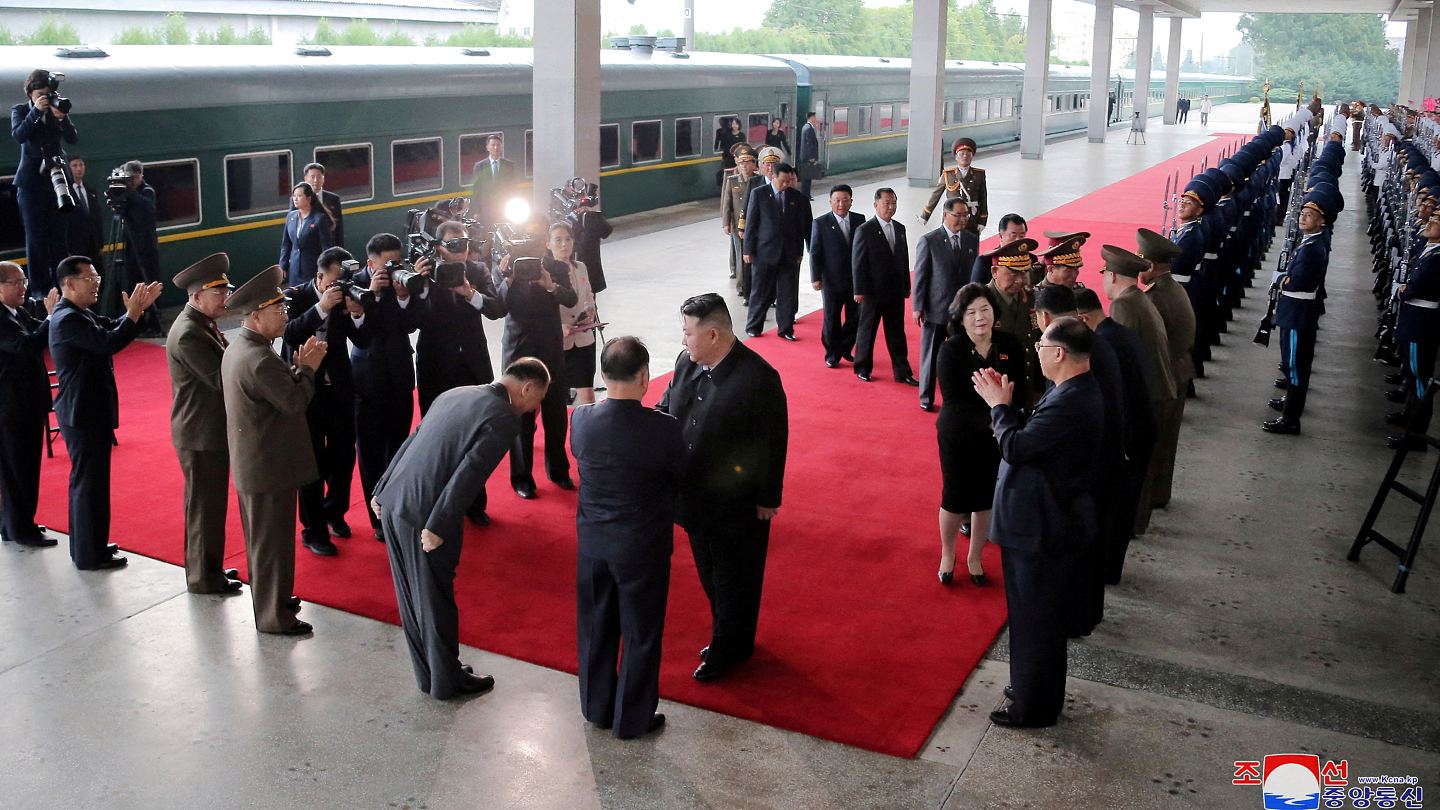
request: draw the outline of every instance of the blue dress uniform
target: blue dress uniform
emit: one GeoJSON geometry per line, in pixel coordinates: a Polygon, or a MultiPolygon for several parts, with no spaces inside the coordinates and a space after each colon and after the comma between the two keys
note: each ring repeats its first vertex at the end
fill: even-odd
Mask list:
{"type": "MultiPolygon", "coordinates": [[[[1205,259],[1207,234],[1203,218],[1180,223],[1170,238],[1180,249],[1180,254],[1170,261],[1171,276],[1184,287],[1196,316],[1197,332],[1191,351],[1197,377],[1203,377],[1203,361],[1210,359],[1210,338],[1219,332],[1214,320],[1217,314],[1214,302],[1213,285],[1205,259]]],[[[1215,198],[1212,189],[1207,182],[1197,178],[1187,184],[1184,195],[1198,201],[1206,212],[1214,206],[1215,198]]]]}
{"type": "MultiPolygon", "coordinates": [[[[1432,415],[1432,406],[1426,401],[1425,394],[1429,381],[1433,375],[1440,338],[1440,241],[1426,244],[1412,269],[1409,280],[1399,295],[1401,303],[1396,326],[1396,338],[1401,347],[1406,379],[1406,422],[1411,433],[1422,434],[1427,431],[1432,415]]],[[[1392,445],[1397,446],[1405,440],[1403,436],[1392,437],[1392,445]]]]}
{"type": "Polygon", "coordinates": [[[575,408],[571,418],[570,442],[581,474],[576,517],[578,544],[577,575],[577,630],[579,687],[583,717],[623,739],[648,733],[659,701],[659,678],[679,480],[685,466],[685,447],[680,424],[674,417],[643,406],[638,400],[611,399],[575,408]]]}
{"type": "MultiPolygon", "coordinates": [[[[1296,247],[1281,280],[1275,315],[1275,325],[1281,335],[1282,363],[1286,371],[1287,388],[1280,417],[1262,425],[1267,432],[1295,434],[1300,432],[1300,419],[1304,411],[1319,319],[1321,313],[1319,298],[1328,265],[1329,253],[1325,246],[1323,231],[1306,234],[1296,247]]],[[[1304,206],[1319,210],[1328,222],[1332,222],[1343,203],[1338,192],[1331,186],[1313,189],[1306,196],[1304,206]]]]}

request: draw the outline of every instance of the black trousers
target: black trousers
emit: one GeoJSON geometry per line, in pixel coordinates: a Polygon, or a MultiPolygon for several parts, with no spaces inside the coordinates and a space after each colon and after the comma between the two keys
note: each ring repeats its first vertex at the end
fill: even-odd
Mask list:
{"type": "Polygon", "coordinates": [[[947,337],[947,326],[926,321],[921,328],[921,335],[919,364],[920,402],[926,405],[932,404],[937,381],[936,369],[940,350],[947,337]]]}
{"type": "Polygon", "coordinates": [[[1430,380],[1434,374],[1437,355],[1437,344],[1433,341],[1411,341],[1402,344],[1402,359],[1404,363],[1406,390],[1406,425],[1408,430],[1420,434],[1428,432],[1434,406],[1426,401],[1425,394],[1430,380]]]}
{"type": "MultiPolygon", "coordinates": [[[[66,219],[56,207],[53,191],[48,188],[33,190],[17,186],[17,203],[23,224],[27,262],[24,268],[29,281],[28,296],[41,298],[50,289],[56,286],[53,274],[55,266],[66,257],[66,219]]],[[[91,257],[98,261],[100,257],[91,257]]]]}
{"type": "Polygon", "coordinates": [[[669,558],[636,562],[611,562],[581,555],[577,559],[577,627],[579,691],[584,719],[601,726],[612,726],[614,736],[625,739],[646,733],[658,704],[662,643],[671,567],[669,558]]]}
{"type": "Polygon", "coordinates": [[[455,694],[464,674],[459,660],[458,611],[454,594],[454,582],[464,537],[446,537],[440,547],[428,553],[422,549],[420,537],[421,529],[385,513],[382,523],[397,599],[401,623],[419,690],[439,699],[447,699],[455,694]]]}
{"type": "Polygon", "coordinates": [[[751,286],[749,292],[746,331],[757,334],[763,332],[768,309],[772,304],[775,308],[778,334],[793,334],[793,326],[798,307],[799,264],[767,263],[756,261],[751,264],[751,286]]]}
{"type": "Polygon", "coordinates": [[[877,299],[873,296],[866,296],[866,300],[859,304],[859,315],[856,339],[854,369],[856,374],[870,374],[873,367],[873,355],[878,332],[883,321],[885,340],[892,364],[893,375],[896,381],[911,377],[912,371],[907,355],[908,349],[905,328],[906,309],[904,298],[877,299]]]}
{"type": "Polygon", "coordinates": [[[832,291],[827,287],[822,289],[823,315],[821,338],[827,361],[838,362],[843,356],[852,354],[856,340],[858,308],[850,291],[832,291]]]}
{"type": "Polygon", "coordinates": [[[40,482],[41,456],[47,424],[45,414],[41,412],[33,414],[20,414],[7,418],[0,432],[0,528],[8,541],[37,539],[40,535],[34,519],[37,507],[40,482]]]}
{"type": "Polygon", "coordinates": [[[343,520],[351,502],[351,488],[356,457],[356,433],[354,393],[349,386],[319,385],[307,410],[306,417],[320,478],[299,490],[299,515],[302,526],[302,538],[307,541],[324,540],[328,535],[327,523],[343,520]]]}
{"type": "Polygon", "coordinates": [[[380,527],[380,522],[371,509],[369,503],[375,487],[410,432],[414,408],[412,390],[408,388],[378,392],[368,392],[363,388],[358,388],[355,395],[355,437],[359,470],[366,509],[373,527],[380,527]]]}
{"type": "MultiPolygon", "coordinates": [[[[544,429],[544,453],[546,475],[553,480],[561,479],[569,475],[570,466],[566,450],[566,434],[568,426],[567,389],[563,384],[552,384],[541,403],[539,417],[544,429]]],[[[534,411],[521,416],[522,427],[511,450],[510,478],[513,484],[533,484],[533,460],[537,418],[534,411]]],[[[546,362],[556,380],[564,380],[563,364],[546,362]]]]}
{"type": "Polygon", "coordinates": [[[71,461],[69,484],[70,555],[76,567],[83,570],[94,568],[111,555],[105,549],[109,542],[111,455],[114,432],[108,425],[104,427],[66,426],[62,424],[61,429],[71,461]]]}
{"type": "Polygon", "coordinates": [[[758,519],[751,507],[744,511],[708,515],[702,520],[692,520],[686,527],[700,580],[711,606],[712,632],[708,660],[719,665],[728,665],[748,659],[754,651],[771,522],[758,519]]]}
{"type": "Polygon", "coordinates": [[[1127,450],[1127,459],[1122,468],[1121,485],[1112,503],[1111,520],[1107,532],[1102,523],[1101,545],[1102,571],[1105,583],[1112,585],[1119,584],[1129,544],[1133,536],[1145,480],[1154,450],[1154,440],[1146,442],[1138,442],[1127,450]]]}
{"type": "Polygon", "coordinates": [[[1002,547],[1002,564],[1010,631],[1010,683],[1015,694],[1009,712],[1013,718],[1030,723],[1054,723],[1063,708],[1067,667],[1066,612],[1074,569],[1074,560],[1066,557],[1051,557],[1002,547]]]}
{"type": "Polygon", "coordinates": [[[1316,329],[1280,329],[1282,362],[1287,379],[1287,387],[1282,417],[1287,423],[1298,424],[1305,408],[1312,363],[1315,351],[1316,329]]]}
{"type": "Polygon", "coordinates": [[[743,298],[748,298],[751,282],[751,264],[743,260],[743,241],[738,234],[731,234],[730,239],[731,243],[732,277],[736,279],[736,288],[739,295],[743,298]]]}

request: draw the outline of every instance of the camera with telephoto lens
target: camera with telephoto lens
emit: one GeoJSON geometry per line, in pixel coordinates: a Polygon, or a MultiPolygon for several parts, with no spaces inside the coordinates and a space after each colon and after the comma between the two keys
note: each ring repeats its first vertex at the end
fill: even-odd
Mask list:
{"type": "Polygon", "coordinates": [[[67,161],[63,154],[42,159],[40,169],[41,174],[48,176],[55,194],[58,209],[64,213],[73,210],[76,204],[70,189],[68,177],[66,171],[67,161]]]}
{"type": "Polygon", "coordinates": [[[63,114],[69,115],[73,106],[71,99],[59,95],[58,90],[65,77],[65,73],[51,72],[46,84],[46,96],[50,102],[51,106],[63,114]]]}
{"type": "Polygon", "coordinates": [[[360,262],[354,259],[341,261],[341,274],[333,284],[342,290],[344,297],[355,301],[363,306],[368,307],[376,301],[375,293],[366,287],[357,284],[354,280],[354,276],[360,267],[360,262]]]}
{"type": "Polygon", "coordinates": [[[106,205],[114,212],[123,214],[128,206],[131,189],[130,185],[131,175],[122,166],[114,168],[107,178],[105,192],[106,205]]]}

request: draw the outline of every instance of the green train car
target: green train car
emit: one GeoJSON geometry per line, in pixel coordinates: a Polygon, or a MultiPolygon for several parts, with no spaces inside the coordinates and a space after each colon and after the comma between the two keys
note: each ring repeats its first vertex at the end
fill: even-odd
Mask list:
{"type": "MultiPolygon", "coordinates": [[[[9,47],[0,52],[0,85],[15,88],[15,103],[28,70],[41,67],[67,74],[62,92],[73,99],[79,142],[68,151],[86,158],[90,184],[98,189],[110,169],[132,158],[144,161],[146,181],[156,189],[163,273],[166,277],[211,252],[227,251],[240,280],[275,262],[291,187],[311,160],[327,165],[327,188],[344,199],[348,250],[358,253],[371,233],[401,231],[407,210],[469,192],[470,172],[491,133],[501,134],[509,157],[531,174],[531,50],[336,46],[317,54],[275,46],[105,46],[104,54],[78,58],[47,47],[9,47]]],[[[601,51],[602,123],[597,135],[605,209],[611,217],[718,196],[716,132],[730,117],[738,117],[757,144],[774,116],[798,132],[797,120],[812,108],[821,114],[828,133],[821,155],[831,173],[903,162],[908,124],[908,59],[683,53],[631,38],[630,47],[601,51]]],[[[964,134],[985,145],[1017,140],[1022,67],[998,63],[947,62],[944,140],[964,134]]],[[[1046,128],[1051,134],[1085,128],[1089,69],[1054,67],[1046,128]]],[[[0,259],[23,259],[23,238],[11,183],[19,158],[16,142],[0,142],[0,259]]],[[[1193,96],[1207,91],[1218,104],[1244,94],[1248,78],[1186,75],[1181,86],[1193,96]]]]}

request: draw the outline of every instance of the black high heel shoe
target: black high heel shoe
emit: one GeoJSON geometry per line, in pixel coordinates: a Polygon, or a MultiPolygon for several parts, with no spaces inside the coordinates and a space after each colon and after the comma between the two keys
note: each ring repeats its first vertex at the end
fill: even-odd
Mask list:
{"type": "Polygon", "coordinates": [[[952,570],[948,572],[938,572],[938,577],[940,584],[947,586],[952,585],[954,575],[952,570]]]}
{"type": "Polygon", "coordinates": [[[988,584],[988,580],[983,570],[980,574],[970,573],[969,576],[972,583],[976,586],[984,586],[988,584]]]}

